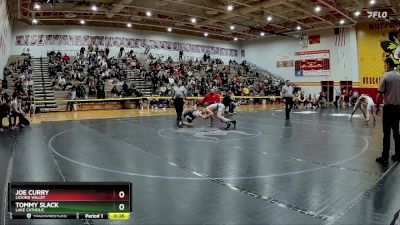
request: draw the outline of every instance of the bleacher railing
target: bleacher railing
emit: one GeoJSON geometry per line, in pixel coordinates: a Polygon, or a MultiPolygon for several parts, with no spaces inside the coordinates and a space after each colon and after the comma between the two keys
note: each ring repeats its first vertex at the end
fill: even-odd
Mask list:
{"type": "Polygon", "coordinates": [[[255,64],[250,62],[247,62],[251,70],[267,77],[272,77],[276,79],[281,80],[283,81],[284,79],[278,75],[266,70],[261,68],[255,64]]]}
{"type": "Polygon", "coordinates": [[[48,50],[47,52],[47,56],[50,52],[54,51],[56,53],[60,52],[62,55],[67,54],[69,56],[79,56],[80,52],[80,50],[61,50],[57,49],[55,50],[48,50]]]}
{"type": "MultiPolygon", "coordinates": [[[[67,100],[66,99],[60,100],[53,100],[39,101],[35,101],[35,103],[47,103],[68,102],[79,103],[104,102],[126,101],[142,100],[146,99],[159,100],[170,100],[174,99],[170,96],[144,96],[140,97],[131,97],[109,98],[102,99],[90,98],[85,99],[67,100]]],[[[248,99],[280,99],[283,97],[279,96],[232,96],[232,99],[239,100],[248,99]]],[[[204,98],[205,97],[188,97],[185,99],[190,100],[200,100],[204,98]]]]}

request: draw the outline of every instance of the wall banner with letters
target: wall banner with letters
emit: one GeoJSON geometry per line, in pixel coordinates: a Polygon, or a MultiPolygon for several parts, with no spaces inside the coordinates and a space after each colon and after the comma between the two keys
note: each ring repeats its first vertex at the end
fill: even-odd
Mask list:
{"type": "Polygon", "coordinates": [[[384,72],[384,60],[386,56],[380,45],[380,41],[390,39],[399,38],[397,30],[400,29],[395,24],[388,22],[377,22],[373,23],[361,23],[356,25],[357,39],[358,50],[359,68],[359,86],[362,88],[375,88],[379,87],[381,77],[384,72]]]}

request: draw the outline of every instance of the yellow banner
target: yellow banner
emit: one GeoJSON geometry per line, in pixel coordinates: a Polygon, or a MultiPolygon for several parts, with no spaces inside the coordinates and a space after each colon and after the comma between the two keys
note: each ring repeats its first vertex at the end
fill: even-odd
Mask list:
{"type": "Polygon", "coordinates": [[[377,88],[380,83],[380,78],[384,72],[384,64],[385,54],[380,45],[381,40],[388,40],[390,32],[394,32],[398,29],[395,24],[388,22],[382,22],[380,23],[362,23],[356,25],[357,39],[358,48],[359,70],[359,86],[363,88],[377,88]]]}

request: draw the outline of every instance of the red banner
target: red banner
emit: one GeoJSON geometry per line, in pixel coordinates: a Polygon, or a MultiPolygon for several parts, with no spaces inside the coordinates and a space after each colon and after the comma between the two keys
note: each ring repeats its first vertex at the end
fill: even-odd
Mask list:
{"type": "Polygon", "coordinates": [[[320,42],[320,35],[311,35],[313,36],[309,36],[309,44],[319,44],[320,42]]]}

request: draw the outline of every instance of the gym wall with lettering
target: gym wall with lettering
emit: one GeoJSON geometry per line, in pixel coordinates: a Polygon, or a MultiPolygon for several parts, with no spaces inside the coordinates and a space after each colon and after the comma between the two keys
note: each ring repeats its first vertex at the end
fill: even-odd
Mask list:
{"type": "Polygon", "coordinates": [[[392,38],[397,35],[396,32],[399,28],[392,23],[380,22],[375,23],[362,23],[356,25],[357,40],[358,50],[359,72],[359,86],[362,88],[377,88],[380,83],[380,78],[384,72],[384,64],[385,54],[380,45],[380,41],[392,38]]]}

